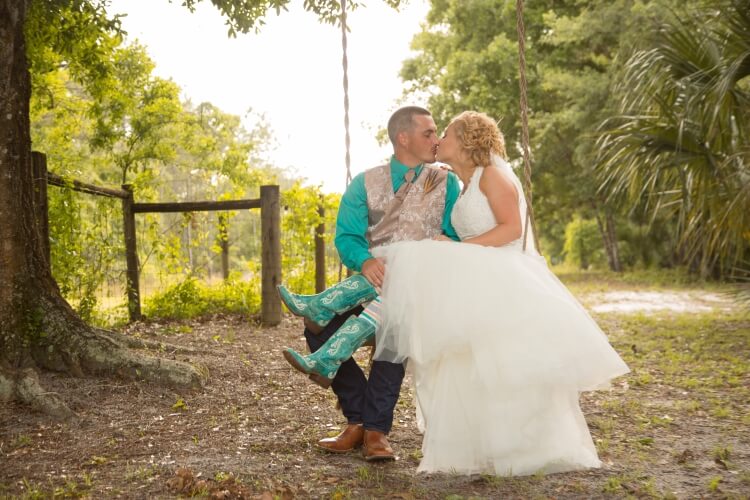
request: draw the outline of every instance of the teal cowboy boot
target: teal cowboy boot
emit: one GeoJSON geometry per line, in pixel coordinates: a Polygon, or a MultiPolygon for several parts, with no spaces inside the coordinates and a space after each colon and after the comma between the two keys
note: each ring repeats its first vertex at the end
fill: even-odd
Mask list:
{"type": "Polygon", "coordinates": [[[311,380],[324,388],[329,388],[341,364],[350,358],[356,350],[368,341],[374,339],[377,325],[370,320],[355,316],[350,316],[338,330],[315,352],[306,356],[301,355],[289,347],[283,351],[284,358],[296,369],[308,375],[311,380]]]}
{"type": "Polygon", "coordinates": [[[318,333],[338,314],[344,313],[352,308],[375,298],[378,294],[376,290],[363,275],[354,275],[315,295],[300,295],[292,293],[282,285],[278,285],[278,291],[282,301],[293,314],[305,318],[305,325],[314,333],[318,333]]]}

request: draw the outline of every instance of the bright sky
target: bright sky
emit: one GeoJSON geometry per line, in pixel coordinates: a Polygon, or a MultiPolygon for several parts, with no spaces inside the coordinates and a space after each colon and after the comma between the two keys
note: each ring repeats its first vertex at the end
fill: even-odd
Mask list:
{"type": "MultiPolygon", "coordinates": [[[[193,15],[177,1],[170,3],[165,0],[111,0],[110,13],[128,13],[122,23],[131,40],[138,39],[155,62],[157,76],[173,79],[183,90],[183,96],[197,103],[208,101],[229,113],[244,116],[249,108],[266,115],[279,145],[266,156],[276,166],[293,168],[297,174],[308,179],[308,184],[322,185],[325,192],[342,192],[345,186],[345,159],[343,107],[341,28],[319,23],[316,16],[302,8],[302,0],[292,0],[289,10],[278,16],[271,11],[260,34],[249,33],[230,40],[223,18],[208,1],[202,2],[193,15]]],[[[398,75],[402,61],[413,55],[409,47],[429,9],[428,0],[410,0],[397,12],[379,0],[370,0],[367,5],[349,14],[348,53],[352,176],[390,156],[391,146],[379,146],[373,136],[399,105],[403,85],[398,75]]],[[[246,121],[249,130],[254,123],[246,121]]]]}

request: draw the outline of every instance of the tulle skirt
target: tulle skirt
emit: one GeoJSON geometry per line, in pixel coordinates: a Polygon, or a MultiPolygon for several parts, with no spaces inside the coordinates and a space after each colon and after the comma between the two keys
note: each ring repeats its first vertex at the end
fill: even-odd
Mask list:
{"type": "Polygon", "coordinates": [[[597,454],[578,402],[579,392],[608,387],[611,379],[629,371],[592,318],[547,267],[543,258],[521,252],[518,246],[496,248],[450,242],[425,240],[417,242],[403,242],[375,249],[375,255],[386,259],[386,278],[383,288],[383,323],[377,334],[375,359],[400,362],[405,360],[415,383],[418,411],[425,430],[419,471],[519,475],[556,472],[600,466],[597,454]]]}

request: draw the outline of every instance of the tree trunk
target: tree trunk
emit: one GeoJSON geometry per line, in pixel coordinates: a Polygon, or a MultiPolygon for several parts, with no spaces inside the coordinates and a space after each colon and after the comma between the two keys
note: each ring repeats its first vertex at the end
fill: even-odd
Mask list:
{"type": "Polygon", "coordinates": [[[65,371],[75,375],[87,373],[149,379],[183,388],[200,386],[201,376],[195,369],[185,363],[148,357],[128,350],[106,332],[91,328],[80,319],[61,295],[46,259],[35,214],[29,119],[30,79],[26,57],[23,27],[29,2],[22,0],[0,0],[0,401],[17,400],[59,417],[71,417],[72,413],[61,399],[42,390],[36,377],[35,368],[65,371]]]}
{"type": "Polygon", "coordinates": [[[617,272],[621,272],[622,268],[617,241],[614,218],[611,213],[606,207],[602,209],[594,202],[593,204],[597,223],[607,256],[608,265],[611,271],[617,272]],[[604,212],[603,217],[601,212],[604,212]]]}
{"type": "Polygon", "coordinates": [[[605,224],[606,232],[608,235],[610,246],[610,250],[608,250],[608,256],[611,251],[610,269],[615,272],[622,272],[622,265],[619,254],[619,250],[617,237],[614,217],[609,209],[605,209],[605,224]]]}

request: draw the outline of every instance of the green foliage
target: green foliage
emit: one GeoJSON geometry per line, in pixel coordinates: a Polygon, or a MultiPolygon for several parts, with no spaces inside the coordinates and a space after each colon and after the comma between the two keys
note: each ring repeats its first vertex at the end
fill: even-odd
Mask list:
{"type": "Polygon", "coordinates": [[[578,268],[586,270],[593,266],[599,268],[606,265],[606,257],[602,248],[601,241],[601,234],[596,221],[591,219],[583,219],[576,217],[565,227],[565,242],[564,246],[565,262],[578,268]]]}
{"type": "Polygon", "coordinates": [[[176,401],[172,406],[171,408],[174,410],[179,411],[184,411],[188,409],[188,406],[182,397],[178,397],[176,401]]]}
{"type": "MultiPolygon", "coordinates": [[[[240,2],[236,0],[211,0],[212,4],[227,18],[228,36],[234,36],[238,33],[246,33],[252,30],[257,32],[265,24],[264,18],[270,11],[274,11],[278,15],[283,10],[287,10],[286,6],[290,3],[290,0],[244,0],[240,2]]],[[[305,0],[303,5],[305,9],[318,15],[320,20],[329,24],[336,24],[340,22],[341,3],[336,0],[305,0]]],[[[203,0],[186,0],[182,3],[193,11],[196,5],[203,0]]],[[[352,10],[360,6],[362,2],[352,1],[347,2],[347,9],[352,10]]],[[[386,4],[396,8],[401,4],[401,0],[384,0],[386,4]]]]}
{"type": "Polygon", "coordinates": [[[681,260],[703,276],[728,276],[747,264],[750,254],[750,156],[748,109],[750,102],[748,52],[750,48],[750,4],[745,0],[731,0],[699,10],[691,10],[665,24],[652,48],[634,53],[626,62],[616,89],[619,100],[618,115],[607,121],[599,142],[602,190],[612,202],[627,206],[651,219],[659,217],[669,220],[675,236],[675,252],[681,260]]]}
{"type": "MultiPolygon", "coordinates": [[[[533,161],[533,196],[542,249],[552,262],[560,262],[564,252],[566,225],[575,218],[604,220],[607,213],[614,214],[616,226],[628,219],[627,207],[612,205],[598,192],[599,181],[593,174],[597,157],[596,134],[600,123],[613,114],[617,105],[610,88],[618,80],[620,67],[634,49],[650,47],[655,39],[656,26],[669,15],[672,6],[684,8],[685,2],[673,0],[650,2],[639,0],[568,0],[559,2],[527,2],[524,10],[530,130],[533,161]]],[[[499,119],[511,157],[520,157],[519,96],[519,71],[515,3],[502,0],[467,2],[456,0],[433,0],[425,27],[412,41],[418,56],[404,63],[401,74],[407,85],[407,94],[421,98],[426,94],[439,126],[444,126],[451,116],[466,109],[477,109],[499,119]]],[[[669,259],[657,258],[660,263],[669,259]]]]}
{"type": "Polygon", "coordinates": [[[674,236],[668,223],[661,217],[648,224],[638,223],[631,220],[621,220],[617,227],[620,256],[623,264],[631,268],[638,268],[642,269],[655,268],[678,267],[680,263],[673,260],[674,236]]]}
{"type": "MultiPolygon", "coordinates": [[[[34,150],[46,153],[49,170],[64,177],[114,188],[123,182],[132,183],[136,201],[257,198],[258,185],[276,183],[279,172],[261,161],[260,154],[273,137],[261,116],[252,130],[246,129],[237,116],[227,114],[209,103],[180,103],[176,84],[152,76],[154,65],[141,45],[122,46],[117,20],[108,21],[103,7],[83,2],[79,6],[62,2],[51,8],[70,24],[47,23],[50,14],[33,8],[27,28],[34,27],[29,46],[33,87],[30,115],[34,150]]],[[[64,296],[86,321],[101,324],[120,320],[123,312],[102,295],[118,295],[124,301],[124,253],[120,202],[74,192],[52,186],[48,191],[52,270],[64,296]]],[[[149,273],[157,275],[161,283],[167,286],[188,276],[209,276],[218,256],[212,248],[221,229],[227,229],[230,249],[246,236],[237,233],[236,213],[224,214],[224,222],[217,223],[215,214],[198,213],[194,214],[146,214],[136,217],[142,277],[150,282],[149,273]]],[[[260,258],[259,244],[256,252],[232,252],[231,269],[248,268],[248,263],[260,258]]]]}
{"type": "Polygon", "coordinates": [[[182,109],[179,99],[179,89],[175,83],[152,76],[154,64],[147,55],[144,47],[134,44],[113,51],[111,56],[114,69],[92,103],[91,112],[96,118],[95,130],[90,140],[93,147],[104,151],[107,158],[119,168],[120,176],[116,181],[122,184],[132,182],[128,174],[137,169],[144,170],[157,162],[165,162],[174,158],[176,153],[173,142],[176,135],[170,128],[178,127],[182,109]]]}
{"type": "Polygon", "coordinates": [[[91,94],[97,95],[100,90],[106,88],[106,82],[113,70],[111,55],[115,49],[122,41],[120,19],[108,15],[106,11],[107,2],[103,0],[40,0],[29,3],[28,11],[24,29],[29,67],[32,79],[32,92],[38,95],[44,95],[48,87],[44,77],[64,66],[77,82],[81,83],[91,94]]]}
{"type": "MultiPolygon", "coordinates": [[[[333,230],[340,197],[338,194],[324,195],[316,187],[304,187],[298,182],[282,192],[282,205],[284,209],[281,222],[282,238],[282,275],[285,284],[298,293],[314,293],[315,277],[315,249],[316,227],[324,222],[326,230],[324,236],[327,256],[335,255],[333,244],[333,230]],[[322,204],[326,216],[322,219],[317,210],[322,204]]],[[[332,275],[328,282],[337,281],[336,268],[328,267],[327,274],[332,275]]],[[[339,261],[329,257],[326,261],[339,261]]]]}
{"type": "MultiPolygon", "coordinates": [[[[117,263],[122,251],[120,201],[78,194],[68,189],[50,187],[48,191],[51,267],[62,292],[77,308],[80,315],[87,321],[93,321],[98,300],[97,291],[107,279],[119,273],[117,263]]],[[[90,172],[92,177],[86,180],[96,182],[100,157],[91,151],[87,139],[92,129],[89,103],[83,97],[82,87],[71,80],[69,70],[58,70],[42,76],[46,93],[34,95],[31,104],[32,136],[35,149],[46,152],[49,169],[64,176],[80,176],[82,172],[90,172]]]]}
{"type": "Polygon", "coordinates": [[[716,476],[712,477],[707,486],[708,490],[712,492],[716,492],[719,490],[719,486],[722,480],[722,476],[716,476]]]}
{"type": "Polygon", "coordinates": [[[150,318],[188,319],[198,317],[217,312],[225,312],[245,314],[257,314],[260,309],[260,285],[258,280],[244,281],[239,281],[236,276],[230,276],[230,279],[214,286],[209,286],[204,284],[196,278],[190,277],[164,291],[147,298],[144,305],[144,314],[150,318]]]}
{"type": "MultiPolygon", "coordinates": [[[[50,171],[64,176],[106,186],[131,183],[138,201],[181,199],[224,199],[256,197],[259,184],[276,182],[279,172],[260,160],[260,152],[272,138],[262,118],[250,132],[241,125],[239,117],[228,115],[210,104],[180,103],[178,87],[172,82],[153,77],[153,63],[141,45],[123,46],[120,20],[107,14],[107,0],[44,0],[29,3],[25,27],[26,47],[32,81],[31,121],[33,148],[46,154],[50,171]]],[[[123,288],[123,266],[122,231],[118,203],[73,193],[65,189],[49,189],[52,269],[64,295],[87,321],[98,321],[103,317],[98,310],[102,284],[123,288]]],[[[209,259],[202,250],[212,246],[219,231],[230,241],[233,214],[229,214],[216,226],[205,216],[139,216],[139,248],[142,266],[164,268],[172,275],[178,272],[199,276],[209,259]]],[[[288,2],[255,0],[250,2],[218,1],[212,2],[227,16],[231,31],[246,31],[261,24],[269,7],[280,9],[288,2]]],[[[308,1],[304,7],[328,22],[335,22],[340,6],[336,1],[308,1]]],[[[259,252],[233,256],[235,260],[252,271],[259,252]]],[[[398,6],[399,0],[387,0],[388,5],[398,6]]],[[[197,2],[185,2],[189,9],[197,2]]]]}
{"type": "MultiPolygon", "coordinates": [[[[217,226],[212,226],[210,216],[204,214],[180,215],[170,238],[151,236],[156,262],[147,266],[150,271],[164,276],[164,283],[168,284],[177,279],[178,283],[146,299],[145,314],[150,317],[187,318],[218,311],[258,313],[260,288],[260,221],[258,212],[248,212],[242,216],[217,218],[217,226]],[[217,244],[221,227],[227,228],[232,250],[232,269],[245,269],[242,279],[237,271],[225,286],[206,287],[200,280],[210,266],[208,260],[216,258],[217,244]],[[226,297],[232,290],[253,298],[251,307],[241,305],[248,299],[240,297],[226,297]],[[190,242],[184,237],[189,227],[191,236],[190,242]],[[213,297],[209,297],[209,290],[215,291],[213,297]],[[201,247],[210,251],[198,251],[201,247]]],[[[338,280],[338,260],[331,240],[340,195],[322,195],[318,188],[308,187],[296,183],[282,192],[282,274],[284,282],[306,293],[312,293],[315,283],[315,228],[321,222],[325,222],[327,230],[325,236],[328,284],[338,280]],[[317,211],[322,201],[326,216],[322,220],[317,211]]],[[[158,233],[159,224],[154,224],[153,229],[158,233]]]]}

